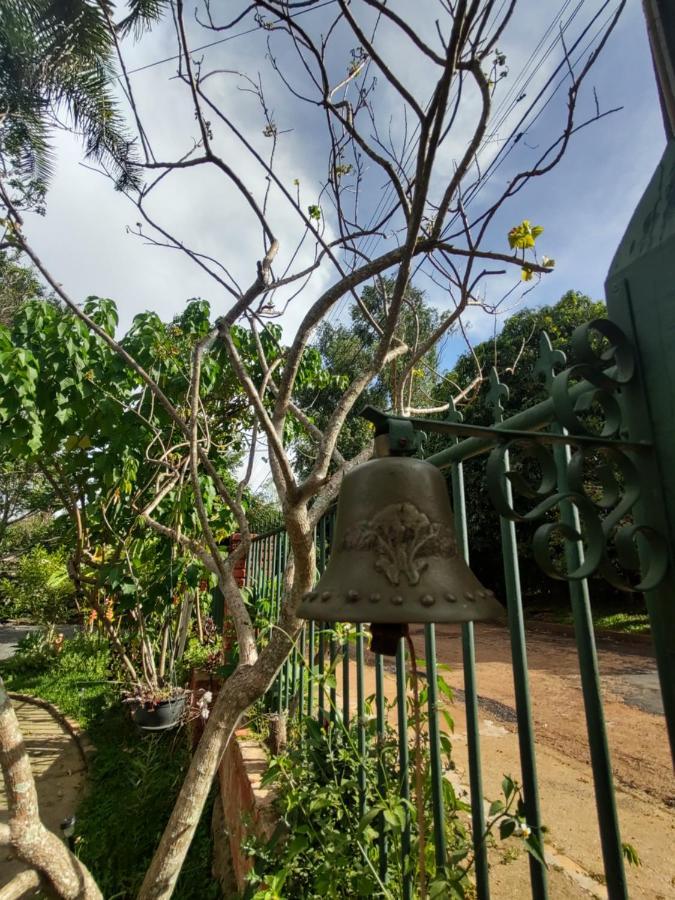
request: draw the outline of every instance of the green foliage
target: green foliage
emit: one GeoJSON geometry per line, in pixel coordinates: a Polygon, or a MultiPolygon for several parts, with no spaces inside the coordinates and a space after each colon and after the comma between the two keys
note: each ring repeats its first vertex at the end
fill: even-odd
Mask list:
{"type": "MultiPolygon", "coordinates": [[[[513,227],[508,233],[507,238],[511,249],[522,250],[523,260],[528,249],[534,251],[537,238],[543,233],[544,229],[542,226],[532,226],[529,220],[524,220],[518,225],[513,227]]],[[[522,280],[527,281],[531,281],[535,275],[529,266],[524,265],[521,271],[522,280]]],[[[541,264],[548,268],[553,268],[556,261],[549,257],[544,256],[541,264]]]]}
{"type": "Polygon", "coordinates": [[[66,568],[66,553],[62,550],[51,552],[37,545],[21,557],[11,578],[5,577],[0,580],[0,616],[7,618],[26,618],[37,623],[47,624],[69,621],[75,609],[73,588],[66,568]]]}
{"type": "MultiPolygon", "coordinates": [[[[409,874],[414,885],[419,880],[420,826],[415,788],[417,766],[422,784],[425,834],[424,864],[430,897],[457,898],[472,896],[470,873],[473,862],[472,840],[466,824],[470,807],[457,796],[450,778],[442,779],[447,854],[444,869],[437,869],[432,833],[433,807],[430,751],[427,739],[421,741],[419,755],[413,734],[409,736],[409,772],[414,800],[400,797],[399,734],[390,724],[397,701],[386,701],[384,735],[378,735],[373,698],[366,700],[365,731],[365,756],[359,750],[359,724],[354,717],[347,727],[337,709],[334,722],[306,717],[294,725],[289,746],[281,755],[272,758],[262,782],[275,788],[279,825],[268,843],[251,839],[247,846],[254,863],[245,895],[246,900],[265,900],[370,897],[396,898],[402,896],[404,878],[409,874]],[[386,841],[387,872],[383,879],[380,874],[380,836],[386,841]],[[403,856],[402,848],[409,839],[409,853],[403,856]]],[[[541,861],[542,851],[538,838],[527,825],[520,786],[510,777],[504,776],[503,797],[491,805],[485,839],[497,831],[502,838],[520,838],[523,847],[541,861]]],[[[322,683],[327,695],[336,682],[332,666],[321,675],[315,666],[310,673],[315,686],[322,683]]],[[[428,687],[425,682],[419,693],[421,731],[426,734],[428,723],[428,687]]],[[[450,733],[440,729],[444,771],[452,769],[450,733]]],[[[414,691],[408,691],[406,714],[410,723],[415,722],[414,691]]],[[[438,676],[438,693],[452,700],[452,689],[442,676],[438,676]]],[[[346,626],[337,626],[334,633],[339,643],[351,634],[346,626]]],[[[455,726],[446,709],[442,719],[450,730],[455,726]]]]}
{"type": "Polygon", "coordinates": [[[622,845],[622,850],[624,858],[630,866],[636,867],[640,867],[642,864],[640,857],[637,850],[632,844],[624,842],[622,845]]]}
{"type": "MultiPolygon", "coordinates": [[[[8,690],[31,694],[48,700],[85,727],[97,750],[90,768],[87,792],[76,812],[76,852],[91,870],[105,897],[129,900],[135,897],[180,787],[189,758],[188,734],[182,730],[163,737],[142,737],[132,725],[127,711],[120,702],[115,684],[110,681],[112,664],[107,644],[99,639],[81,636],[65,642],[62,652],[47,658],[37,656],[34,649],[25,649],[11,660],[0,663],[0,671],[8,690]]],[[[181,900],[214,900],[221,895],[211,873],[210,802],[204,812],[174,895],[181,900]]]]}
{"type": "MultiPolygon", "coordinates": [[[[547,399],[547,388],[533,371],[539,355],[539,337],[545,330],[554,347],[569,354],[571,335],[576,327],[594,318],[605,316],[605,305],[575,291],[567,291],[556,305],[522,310],[507,319],[501,332],[496,339],[476,345],[474,350],[484,375],[495,365],[501,382],[508,387],[508,399],[503,402],[505,418],[547,399]]],[[[488,496],[485,478],[485,459],[479,458],[464,463],[465,494],[472,568],[485,584],[503,596],[503,577],[501,566],[495,567],[494,558],[499,539],[499,519],[488,496]]],[[[568,603],[567,587],[545,576],[533,561],[531,547],[531,526],[523,525],[518,528],[520,569],[525,603],[549,606],[568,603]]],[[[461,408],[465,422],[481,425],[491,425],[495,420],[495,412],[489,399],[489,383],[485,379],[478,389],[461,408]]],[[[476,363],[472,353],[460,356],[448,377],[461,386],[470,384],[476,375],[476,363]]],[[[425,456],[447,446],[447,439],[430,436],[425,448],[425,456]]],[[[594,602],[605,594],[615,592],[603,582],[594,579],[594,602]]],[[[437,397],[440,401],[444,396],[438,392],[437,397]]]]}
{"type": "MultiPolygon", "coordinates": [[[[317,354],[316,370],[325,372],[322,381],[316,377],[298,386],[294,398],[302,408],[307,410],[313,422],[321,429],[325,427],[346,387],[369,368],[376,337],[372,326],[359,306],[354,304],[351,310],[351,323],[347,325],[325,322],[319,327],[313,352],[317,354]]],[[[372,438],[372,427],[357,414],[368,403],[383,409],[390,408],[401,379],[406,362],[410,357],[409,353],[388,364],[364,391],[348,416],[338,438],[338,449],[347,460],[362,451],[372,438]]],[[[429,336],[440,322],[439,313],[426,300],[423,292],[411,285],[407,290],[395,334],[396,338],[414,349],[429,336]]],[[[428,406],[428,394],[436,388],[438,377],[435,373],[439,365],[438,350],[434,347],[425,354],[415,367],[406,397],[410,405],[428,406]]],[[[382,278],[377,288],[366,286],[361,293],[361,302],[375,321],[383,322],[387,297],[395,286],[392,278],[382,278]]],[[[315,458],[315,444],[302,428],[294,433],[295,466],[302,475],[307,474],[315,458]]]]}
{"type": "Polygon", "coordinates": [[[21,264],[16,254],[5,251],[0,251],[0,325],[11,326],[14,315],[23,303],[44,296],[44,290],[33,270],[27,266],[21,264]]]}
{"type": "Polygon", "coordinates": [[[104,163],[114,173],[120,188],[138,187],[139,182],[134,144],[129,138],[118,110],[114,86],[115,43],[107,16],[113,12],[111,4],[93,4],[84,0],[54,3],[49,0],[11,0],[0,5],[0,105],[4,112],[0,130],[0,151],[12,176],[10,182],[20,205],[41,207],[42,198],[53,168],[51,136],[64,114],[72,129],[82,137],[86,155],[104,163]]]}

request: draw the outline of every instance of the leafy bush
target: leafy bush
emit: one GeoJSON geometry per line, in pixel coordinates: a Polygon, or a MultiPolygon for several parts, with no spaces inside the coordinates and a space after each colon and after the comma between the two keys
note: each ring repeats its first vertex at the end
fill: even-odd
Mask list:
{"type": "Polygon", "coordinates": [[[40,546],[36,546],[22,556],[12,577],[5,577],[0,580],[0,614],[7,618],[26,618],[41,625],[67,621],[74,611],[74,596],[72,584],[68,575],[66,563],[66,553],[62,550],[51,552],[40,546]]]}
{"type": "MultiPolygon", "coordinates": [[[[263,900],[376,897],[392,899],[404,895],[403,880],[409,877],[413,886],[418,882],[420,845],[416,803],[400,797],[397,734],[389,727],[376,752],[358,753],[358,725],[354,722],[346,729],[341,722],[325,726],[307,717],[287,752],[273,759],[262,782],[277,788],[280,824],[268,843],[250,839],[247,849],[255,861],[245,896],[246,900],[263,900]],[[380,840],[386,841],[387,872],[380,871],[380,840]],[[410,852],[406,855],[408,870],[404,872],[402,842],[410,840],[410,852]]],[[[470,807],[460,800],[448,779],[443,780],[447,855],[445,871],[437,869],[431,830],[433,821],[429,751],[424,746],[420,762],[422,776],[426,841],[424,859],[430,898],[462,898],[473,896],[469,875],[472,864],[472,839],[465,824],[470,807]]],[[[504,778],[504,801],[495,801],[490,810],[489,830],[498,828],[502,837],[521,836],[528,851],[538,854],[538,845],[525,823],[519,787],[509,778],[504,778]]],[[[371,717],[366,724],[366,746],[376,747],[375,721],[371,717]]],[[[415,750],[410,746],[410,777],[414,784],[415,750]]]]}
{"type": "MultiPolygon", "coordinates": [[[[463,900],[474,895],[471,874],[474,862],[473,840],[469,828],[470,807],[456,794],[451,778],[441,777],[446,855],[442,866],[437,863],[429,729],[429,683],[418,680],[416,665],[407,675],[408,689],[406,702],[409,798],[401,796],[400,735],[392,723],[397,719],[395,699],[384,699],[383,733],[378,733],[374,696],[367,699],[361,723],[355,714],[347,725],[337,708],[330,717],[324,713],[320,721],[308,716],[292,724],[288,748],[272,759],[261,783],[275,787],[279,824],[269,843],[250,838],[246,847],[253,861],[244,900],[309,900],[372,897],[391,899],[405,896],[408,878],[414,895],[424,875],[429,900],[463,900]]],[[[491,841],[498,832],[500,839],[517,838],[528,852],[542,862],[540,839],[528,825],[520,787],[511,777],[504,775],[501,798],[490,804],[483,841],[491,841]]],[[[438,710],[442,771],[453,769],[451,736],[454,724],[448,709],[438,710]]],[[[313,681],[323,685],[327,699],[336,682],[333,667],[321,674],[312,668],[313,681]]],[[[452,701],[452,688],[440,673],[436,678],[438,695],[452,701]]],[[[344,626],[335,626],[337,641],[344,639],[344,626]]]]}

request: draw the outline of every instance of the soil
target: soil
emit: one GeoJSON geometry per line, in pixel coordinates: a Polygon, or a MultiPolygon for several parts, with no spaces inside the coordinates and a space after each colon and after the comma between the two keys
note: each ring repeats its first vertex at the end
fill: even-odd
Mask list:
{"type": "MultiPolygon", "coordinates": [[[[528,663],[542,821],[545,826],[550,900],[590,897],[607,898],[575,642],[568,635],[527,632],[528,663]]],[[[631,900],[672,900],[675,896],[675,785],[655,665],[648,645],[600,640],[598,652],[605,715],[622,840],[635,846],[642,860],[641,868],[627,868],[628,892],[631,900]]],[[[521,781],[509,632],[503,627],[479,624],[475,627],[482,771],[485,802],[500,798],[503,774],[521,781]]],[[[455,700],[448,707],[456,725],[452,739],[455,770],[449,774],[459,791],[468,793],[468,766],[460,635],[458,626],[436,626],[437,660],[450,668],[442,673],[455,689],[455,700]]],[[[497,900],[518,900],[530,896],[528,857],[519,840],[497,841],[490,853],[490,895],[497,900]]],[[[393,660],[386,666],[385,690],[388,697],[395,697],[393,660]]],[[[424,658],[423,631],[411,628],[419,660],[424,658]]],[[[366,678],[366,697],[374,691],[374,673],[370,666],[366,678]]],[[[339,667],[335,678],[339,687],[342,677],[339,667]]],[[[352,684],[350,697],[356,697],[356,684],[352,684]]]]}
{"type": "MultiPolygon", "coordinates": [[[[675,787],[670,750],[666,733],[655,661],[649,646],[600,640],[598,647],[599,669],[606,725],[615,781],[622,785],[644,792],[666,807],[675,808],[675,787]]],[[[527,652],[533,722],[537,741],[580,763],[590,764],[577,652],[574,640],[563,635],[527,632],[527,652]]],[[[515,705],[509,633],[504,627],[478,624],[476,631],[477,688],[485,713],[515,730],[515,705]]],[[[438,626],[436,630],[437,658],[451,667],[450,683],[462,690],[460,630],[449,626],[438,626]]],[[[418,652],[423,656],[423,642],[420,631],[415,639],[418,652]]]]}

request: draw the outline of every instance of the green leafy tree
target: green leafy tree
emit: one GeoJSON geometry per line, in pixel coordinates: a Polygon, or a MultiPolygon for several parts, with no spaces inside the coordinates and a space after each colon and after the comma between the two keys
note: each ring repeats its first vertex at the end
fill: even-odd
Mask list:
{"type": "MultiPolygon", "coordinates": [[[[415,364],[414,368],[406,375],[406,362],[437,328],[441,319],[440,313],[427,302],[424,292],[409,285],[394,338],[409,349],[386,365],[363,391],[358,404],[347,417],[338,439],[337,448],[344,458],[353,458],[364,451],[372,440],[372,426],[358,415],[363,406],[371,405],[381,409],[392,409],[399,395],[405,396],[406,412],[418,412],[436,404],[435,394],[440,380],[438,347],[435,343],[415,364]]],[[[377,327],[381,327],[386,317],[387,299],[394,289],[393,279],[385,277],[364,288],[357,303],[350,308],[351,323],[347,325],[324,322],[319,329],[314,346],[319,352],[322,364],[334,377],[316,389],[312,387],[298,392],[299,401],[320,431],[325,427],[346,385],[352,382],[367,364],[377,340],[377,327]]],[[[315,446],[307,432],[301,432],[294,446],[296,468],[306,475],[315,460],[315,446]]]]}
{"type": "Polygon", "coordinates": [[[20,262],[15,252],[0,250],[0,325],[10,326],[15,314],[22,304],[29,300],[45,297],[45,290],[36,275],[34,270],[20,262]]]}
{"type": "Polygon", "coordinates": [[[68,573],[66,554],[64,550],[49,551],[38,544],[21,556],[11,577],[0,577],[0,615],[7,618],[27,618],[40,624],[49,624],[67,622],[75,610],[73,585],[68,573]]]}

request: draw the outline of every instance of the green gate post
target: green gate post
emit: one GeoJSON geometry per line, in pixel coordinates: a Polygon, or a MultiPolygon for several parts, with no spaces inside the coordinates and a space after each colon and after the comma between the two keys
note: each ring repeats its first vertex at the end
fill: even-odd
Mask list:
{"type": "Polygon", "coordinates": [[[645,594],[649,613],[671,750],[675,762],[675,575],[673,568],[675,541],[675,80],[675,8],[670,0],[645,0],[645,10],[666,127],[667,147],[647,188],[635,211],[610,267],[605,286],[609,316],[631,339],[638,358],[637,376],[624,388],[626,421],[630,440],[653,440],[655,448],[657,467],[641,466],[642,488],[640,518],[668,535],[671,565],[668,577],[659,587],[645,594]]]}

